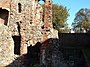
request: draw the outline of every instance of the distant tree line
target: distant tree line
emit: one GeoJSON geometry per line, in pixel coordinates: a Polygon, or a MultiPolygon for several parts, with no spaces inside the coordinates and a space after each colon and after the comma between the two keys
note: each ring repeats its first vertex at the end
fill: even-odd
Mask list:
{"type": "Polygon", "coordinates": [[[76,14],[74,21],[72,24],[73,28],[74,29],[76,33],[90,33],[90,9],[86,8],[81,8],[76,14]]]}

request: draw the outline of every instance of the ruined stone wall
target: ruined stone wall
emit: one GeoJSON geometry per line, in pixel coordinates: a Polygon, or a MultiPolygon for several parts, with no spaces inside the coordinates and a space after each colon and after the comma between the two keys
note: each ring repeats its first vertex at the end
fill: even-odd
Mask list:
{"type": "Polygon", "coordinates": [[[8,27],[3,24],[2,26],[0,23],[0,65],[4,65],[2,66],[7,65],[13,62],[14,58],[14,42],[12,38],[11,34],[8,28],[8,27]]]}
{"type": "MultiPolygon", "coordinates": [[[[58,38],[58,31],[54,30],[52,24],[52,0],[47,0],[43,1],[45,2],[45,11],[43,14],[43,10],[42,7],[38,2],[37,0],[10,0],[9,3],[8,0],[5,0],[5,5],[8,3],[9,7],[8,8],[9,14],[8,19],[9,21],[7,25],[8,29],[11,33],[11,36],[19,36],[21,37],[20,52],[21,55],[26,54],[27,54],[27,47],[31,45],[33,46],[38,42],[42,43],[41,53],[41,57],[45,56],[44,55],[43,52],[44,54],[44,50],[47,52],[45,48],[47,47],[45,45],[51,46],[49,45],[50,43],[48,42],[51,42],[55,44],[56,44],[56,41],[55,43],[53,42],[55,41],[51,40],[47,42],[44,42],[51,38],[58,38]],[[43,17],[42,17],[43,15],[44,14],[44,22],[42,21],[43,17]],[[43,30],[42,27],[42,26],[44,26],[43,30]]],[[[50,59],[50,63],[52,60],[53,59],[50,59]]],[[[7,6],[4,6],[6,7],[5,10],[6,8],[7,10],[7,6]]],[[[42,61],[44,58],[41,59],[41,60],[42,61]]],[[[0,7],[4,7],[3,6],[0,6],[0,7]]],[[[45,57],[47,57],[46,55],[45,57]]],[[[14,54],[14,51],[13,52],[14,54]]],[[[48,53],[45,53],[46,54],[48,53]]]]}
{"type": "Polygon", "coordinates": [[[18,35],[14,33],[17,32],[18,34],[18,31],[14,28],[18,28],[14,26],[18,26],[16,22],[19,22],[17,23],[21,26],[20,27],[22,30],[26,28],[25,25],[26,25],[28,21],[27,19],[30,17],[27,17],[29,16],[25,14],[31,12],[29,11],[27,13],[27,8],[29,10],[28,7],[27,3],[31,3],[29,2],[25,3],[27,2],[24,0],[23,1],[17,0],[12,0],[11,4],[11,8],[9,9],[11,9],[10,13],[10,17],[9,26],[12,32],[13,37],[14,35],[18,35]],[[19,12],[19,3],[21,5],[20,10],[21,8],[21,12],[19,12]],[[27,20],[27,22],[25,21],[27,20]]]}
{"type": "Polygon", "coordinates": [[[89,33],[60,33],[59,35],[59,39],[60,45],[61,43],[63,47],[72,47],[76,48],[85,47],[90,47],[89,44],[90,44],[89,40],[90,42],[90,37],[89,33]]]}
{"type": "Polygon", "coordinates": [[[51,38],[42,43],[47,44],[48,43],[50,45],[43,45],[41,55],[41,64],[45,65],[47,67],[67,67],[67,65],[64,60],[63,54],[60,50],[60,46],[59,41],[57,38],[51,38]]]}
{"type": "Polygon", "coordinates": [[[45,65],[47,67],[57,67],[61,65],[60,63],[62,62],[59,62],[62,56],[61,54],[59,55],[58,56],[59,51],[57,47],[58,47],[58,40],[57,42],[58,38],[58,31],[53,29],[52,20],[52,0],[45,0],[45,4],[44,8],[45,6],[44,19],[44,29],[43,36],[43,40],[41,48],[41,53],[40,57],[41,61],[41,64],[45,65]]]}
{"type": "Polygon", "coordinates": [[[40,4],[37,3],[39,2],[32,0],[34,1],[26,0],[28,1],[22,0],[12,0],[11,4],[10,19],[9,27],[11,32],[12,32],[12,36],[16,36],[14,35],[19,36],[21,36],[21,46],[22,46],[24,47],[20,49],[24,51],[26,50],[23,50],[25,46],[27,49],[27,45],[30,46],[30,45],[34,45],[39,41],[41,41],[42,33],[41,35],[42,29],[41,28],[42,24],[42,20],[40,19],[42,19],[41,15],[42,11],[42,8],[40,4]],[[19,7],[20,5],[21,12],[19,12],[19,7]],[[19,30],[17,29],[18,27],[19,25],[19,30]]]}

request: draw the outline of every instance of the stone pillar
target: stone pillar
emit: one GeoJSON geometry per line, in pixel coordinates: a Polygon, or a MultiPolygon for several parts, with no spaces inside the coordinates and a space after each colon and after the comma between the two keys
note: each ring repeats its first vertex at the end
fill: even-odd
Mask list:
{"type": "Polygon", "coordinates": [[[27,30],[26,27],[26,23],[22,23],[20,31],[21,37],[21,44],[20,51],[20,55],[28,54],[27,53],[27,47],[26,40],[26,36],[27,32],[26,34],[27,30]]]}
{"type": "MultiPolygon", "coordinates": [[[[45,5],[44,8],[45,8],[45,11],[44,11],[44,33],[43,33],[43,43],[42,43],[42,47],[41,47],[41,62],[42,64],[47,65],[47,62],[46,62],[46,56],[48,56],[46,55],[46,50],[47,50],[47,48],[50,44],[49,44],[49,38],[51,38],[51,37],[49,37],[54,32],[51,33],[51,29],[53,29],[53,25],[52,25],[52,0],[45,0],[45,5]]],[[[53,37],[53,36],[52,36],[53,37]]]]}
{"type": "MultiPolygon", "coordinates": [[[[0,65],[4,66],[8,65],[13,62],[14,58],[14,43],[12,38],[11,33],[6,25],[4,25],[5,20],[1,18],[1,13],[0,15],[0,65]]],[[[4,16],[4,18],[5,18],[5,17],[4,16]]]]}
{"type": "Polygon", "coordinates": [[[47,40],[48,38],[48,32],[50,32],[50,29],[53,28],[52,21],[52,0],[45,0],[45,6],[44,19],[44,40],[47,40]]]}

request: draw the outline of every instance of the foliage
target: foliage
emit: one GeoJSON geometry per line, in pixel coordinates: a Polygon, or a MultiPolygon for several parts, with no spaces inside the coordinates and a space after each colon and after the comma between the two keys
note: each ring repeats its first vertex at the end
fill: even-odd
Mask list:
{"type": "Polygon", "coordinates": [[[70,31],[70,29],[66,28],[62,29],[59,29],[58,32],[61,33],[69,33],[70,31]]]}
{"type": "Polygon", "coordinates": [[[70,11],[66,8],[68,7],[65,7],[62,5],[53,4],[52,7],[52,20],[54,28],[58,30],[58,31],[62,33],[63,31],[63,33],[69,31],[67,29],[69,28],[67,27],[68,25],[66,22],[69,15],[68,11],[70,11]],[[63,28],[65,29],[62,29],[63,28]]]}
{"type": "Polygon", "coordinates": [[[85,30],[87,32],[89,32],[90,30],[90,9],[84,8],[81,9],[77,12],[73,23],[72,24],[73,28],[77,31],[82,32],[85,30]]]}

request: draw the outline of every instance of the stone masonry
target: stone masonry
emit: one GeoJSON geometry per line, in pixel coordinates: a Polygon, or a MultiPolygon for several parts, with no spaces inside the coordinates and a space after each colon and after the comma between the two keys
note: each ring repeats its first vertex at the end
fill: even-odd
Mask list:
{"type": "MultiPolygon", "coordinates": [[[[10,50],[12,55],[13,54],[14,54],[14,46],[13,48],[14,44],[11,37],[14,36],[21,36],[20,51],[20,55],[28,54],[27,53],[27,47],[31,45],[33,46],[38,42],[42,43],[42,45],[49,45],[49,42],[45,43],[44,42],[49,39],[52,38],[58,38],[58,31],[57,31],[53,29],[52,20],[52,0],[42,0],[46,3],[44,4],[45,12],[43,9],[41,4],[39,4],[39,1],[41,0],[0,0],[0,8],[1,14],[0,16],[4,16],[3,21],[4,19],[3,27],[7,28],[6,31],[8,28],[8,31],[7,31],[10,35],[11,40],[8,41],[7,46],[11,45],[12,44],[11,49],[12,47],[13,49],[11,50],[10,50]],[[4,13],[5,10],[8,13],[4,13]],[[10,42],[12,41],[12,43],[10,42]],[[8,44],[9,43],[11,44],[8,44]]],[[[43,50],[45,49],[41,48],[41,53],[42,51],[41,55],[42,53],[43,55],[43,50]]],[[[1,35],[0,33],[0,36],[5,36],[5,34],[1,35]]],[[[0,41],[1,44],[3,42],[1,41],[0,41]]],[[[9,52],[9,51],[7,52],[8,54],[9,52]]],[[[7,40],[9,39],[4,39],[7,40]]],[[[8,34],[7,36],[9,36],[8,34]]]]}
{"type": "MultiPolygon", "coordinates": [[[[31,63],[26,59],[25,59],[28,54],[27,53],[29,52],[27,48],[31,46],[33,47],[36,46],[37,43],[39,43],[42,45],[38,48],[40,48],[40,51],[39,56],[34,53],[33,50],[35,49],[32,49],[32,55],[34,54],[39,57],[39,59],[40,63],[46,67],[71,67],[67,65],[69,64],[65,62],[64,53],[62,53],[60,49],[61,45],[61,43],[66,43],[67,46],[67,42],[62,42],[64,38],[60,41],[59,42],[58,35],[58,31],[53,29],[52,20],[52,0],[43,0],[45,4],[44,5],[44,11],[41,4],[39,4],[39,1],[41,0],[0,0],[0,67],[2,66],[11,67],[28,67],[22,62],[26,62],[31,63]],[[20,39],[20,56],[15,55],[14,52],[15,51],[14,48],[15,45],[18,45],[16,42],[20,39]],[[20,38],[18,39],[17,38],[15,39],[11,37],[16,37],[15,36],[20,38]]],[[[30,59],[30,54],[29,56],[29,58],[31,61],[32,62],[37,60],[30,59]]],[[[39,51],[37,48],[36,53],[37,51],[39,51]]],[[[18,51],[16,47],[15,49],[18,51]]],[[[69,35],[68,37],[70,38],[69,35]]],[[[65,52],[67,53],[66,50],[65,52]]],[[[33,65],[32,67],[34,67],[33,65]]],[[[62,39],[62,36],[61,37],[62,39]]]]}
{"type": "Polygon", "coordinates": [[[9,19],[8,26],[11,32],[12,32],[12,36],[21,36],[21,46],[20,50],[21,54],[26,54],[27,52],[27,46],[31,46],[30,45],[34,46],[37,42],[41,42],[41,43],[46,40],[50,38],[54,38],[52,37],[56,38],[59,36],[55,35],[54,36],[54,32],[55,30],[53,29],[52,22],[52,1],[50,0],[43,1],[45,2],[45,10],[43,13],[43,9],[41,5],[38,0],[25,0],[27,1],[23,0],[13,0],[10,2],[10,6],[9,19]],[[43,14],[44,16],[44,21],[42,20],[43,18],[43,14]],[[44,29],[42,29],[42,26],[44,26],[44,29]]]}

